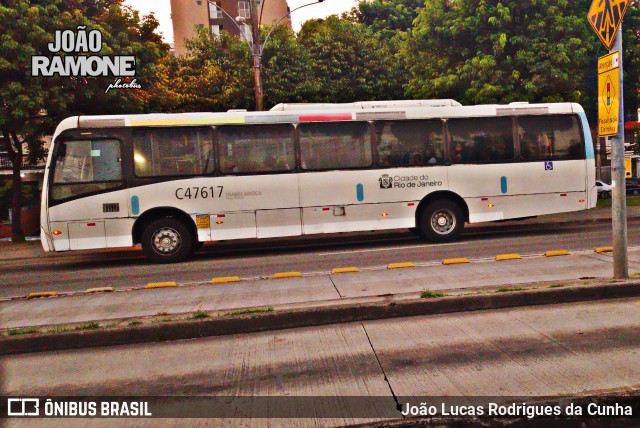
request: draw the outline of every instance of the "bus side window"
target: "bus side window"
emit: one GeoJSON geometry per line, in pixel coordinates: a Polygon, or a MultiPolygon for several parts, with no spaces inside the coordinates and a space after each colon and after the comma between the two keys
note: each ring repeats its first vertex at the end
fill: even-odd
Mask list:
{"type": "Polygon", "coordinates": [[[580,125],[577,117],[572,115],[558,115],[556,116],[526,116],[517,118],[518,133],[520,137],[520,152],[523,159],[573,159],[584,158],[584,145],[580,125]]]}
{"type": "Polygon", "coordinates": [[[235,125],[221,126],[217,127],[219,153],[222,172],[226,174],[245,173],[281,172],[292,171],[295,167],[295,149],[293,135],[294,128],[292,124],[260,125],[235,125]]]}
{"type": "Polygon", "coordinates": [[[211,139],[211,132],[208,128],[194,127],[178,127],[172,128],[139,129],[133,132],[134,170],[136,177],[183,176],[189,176],[212,173],[214,169],[211,139]]]}
{"type": "Polygon", "coordinates": [[[435,164],[443,161],[443,145],[442,122],[438,120],[394,120],[392,121],[379,121],[375,123],[376,146],[378,157],[378,165],[383,166],[422,166],[435,164]]]}
{"type": "Polygon", "coordinates": [[[449,119],[449,125],[451,162],[456,163],[479,163],[511,160],[514,156],[513,126],[511,118],[505,117],[491,118],[449,119]]]}
{"type": "Polygon", "coordinates": [[[372,159],[369,124],[365,122],[328,122],[326,123],[307,123],[299,125],[300,135],[300,142],[301,162],[304,169],[311,170],[362,168],[371,166],[372,159]]]}

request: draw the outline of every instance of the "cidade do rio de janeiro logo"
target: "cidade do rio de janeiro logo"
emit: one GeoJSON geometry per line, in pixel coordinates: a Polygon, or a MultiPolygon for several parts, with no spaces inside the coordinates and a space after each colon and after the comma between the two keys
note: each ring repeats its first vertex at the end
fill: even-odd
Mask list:
{"type": "Polygon", "coordinates": [[[136,60],[134,55],[109,56],[105,55],[96,55],[102,50],[102,33],[95,29],[88,31],[86,26],[78,26],[75,31],[71,30],[56,30],[53,41],[48,43],[47,47],[51,55],[32,55],[32,76],[93,77],[113,77],[117,79],[105,89],[105,93],[117,89],[142,89],[135,79],[136,71],[136,60]]]}

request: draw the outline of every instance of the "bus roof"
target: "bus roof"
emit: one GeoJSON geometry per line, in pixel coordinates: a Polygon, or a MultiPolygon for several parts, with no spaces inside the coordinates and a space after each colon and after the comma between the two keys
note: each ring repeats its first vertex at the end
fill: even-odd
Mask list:
{"type": "Polygon", "coordinates": [[[270,111],[293,111],[322,110],[328,109],[335,110],[357,110],[389,108],[408,108],[461,106],[463,105],[452,99],[435,99],[433,100],[404,100],[382,101],[368,101],[348,103],[282,103],[277,105],[270,109],[270,111]]]}
{"type": "Polygon", "coordinates": [[[60,123],[54,134],[54,138],[65,130],[77,128],[100,128],[154,126],[207,126],[227,124],[264,124],[339,121],[397,120],[410,119],[478,117],[583,113],[583,108],[577,103],[543,103],[539,104],[517,103],[502,105],[487,105],[463,106],[453,100],[424,100],[422,101],[403,101],[367,102],[344,104],[280,104],[279,110],[262,112],[250,111],[234,111],[218,113],[164,113],[129,115],[89,116],[78,116],[67,118],[60,123]],[[435,103],[438,101],[452,102],[450,106],[442,105],[437,106],[431,105],[420,106],[420,102],[435,103]]]}

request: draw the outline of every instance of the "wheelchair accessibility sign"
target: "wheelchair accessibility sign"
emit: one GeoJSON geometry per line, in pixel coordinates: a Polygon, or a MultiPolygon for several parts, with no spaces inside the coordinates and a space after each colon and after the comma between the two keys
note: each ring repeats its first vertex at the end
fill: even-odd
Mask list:
{"type": "Polygon", "coordinates": [[[545,163],[545,171],[553,171],[554,169],[553,162],[549,161],[548,161],[546,162],[545,163]]]}

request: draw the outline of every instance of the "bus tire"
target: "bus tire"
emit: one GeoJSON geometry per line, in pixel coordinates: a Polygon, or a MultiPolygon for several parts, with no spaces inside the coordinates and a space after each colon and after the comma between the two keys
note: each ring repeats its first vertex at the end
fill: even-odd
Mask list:
{"type": "Polygon", "coordinates": [[[421,213],[418,228],[422,237],[432,242],[438,243],[442,243],[454,241],[460,234],[464,226],[464,217],[463,212],[460,206],[454,202],[449,200],[437,200],[430,203],[421,213]]]}
{"type": "Polygon", "coordinates": [[[193,246],[193,238],[190,231],[185,224],[176,218],[168,217],[164,217],[151,222],[144,230],[142,237],[142,247],[145,254],[150,260],[156,263],[175,263],[183,260],[191,254],[193,246]]]}

